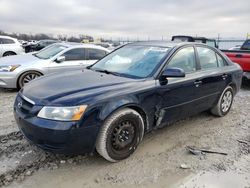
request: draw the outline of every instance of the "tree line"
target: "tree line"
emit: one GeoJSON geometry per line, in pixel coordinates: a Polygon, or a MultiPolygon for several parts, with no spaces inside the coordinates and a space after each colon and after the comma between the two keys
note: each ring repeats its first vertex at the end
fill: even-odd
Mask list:
{"type": "Polygon", "coordinates": [[[19,39],[19,40],[23,40],[27,41],[32,40],[43,40],[45,39],[58,40],[72,42],[81,42],[87,40],[90,42],[93,42],[94,40],[95,39],[91,36],[87,35],[79,35],[78,37],[74,36],[69,36],[65,34],[64,35],[60,34],[59,33],[56,37],[50,34],[46,34],[42,33],[38,34],[34,34],[16,33],[8,33],[1,30],[0,31],[0,35],[8,36],[19,39]]]}

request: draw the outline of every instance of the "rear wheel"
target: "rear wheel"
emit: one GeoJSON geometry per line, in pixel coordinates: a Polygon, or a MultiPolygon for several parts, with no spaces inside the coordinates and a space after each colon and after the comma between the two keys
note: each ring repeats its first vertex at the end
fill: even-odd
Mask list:
{"type": "Polygon", "coordinates": [[[35,71],[28,71],[30,72],[23,73],[20,77],[18,81],[18,87],[21,88],[28,83],[33,80],[43,75],[39,72],[35,71]]]}
{"type": "Polygon", "coordinates": [[[224,91],[222,93],[220,97],[218,102],[217,102],[216,106],[215,106],[211,109],[211,113],[215,115],[220,117],[224,116],[230,111],[233,101],[234,95],[233,88],[231,86],[227,86],[229,87],[226,87],[224,91]]]}
{"type": "Polygon", "coordinates": [[[16,53],[12,52],[5,52],[3,55],[3,57],[8,56],[16,55],[16,53]]]}
{"type": "Polygon", "coordinates": [[[105,121],[103,126],[102,126],[98,137],[97,142],[96,148],[99,154],[107,160],[111,162],[117,162],[126,158],[130,156],[136,149],[143,137],[144,131],[144,123],[142,118],[139,113],[134,110],[127,108],[118,111],[113,114],[105,121]]]}

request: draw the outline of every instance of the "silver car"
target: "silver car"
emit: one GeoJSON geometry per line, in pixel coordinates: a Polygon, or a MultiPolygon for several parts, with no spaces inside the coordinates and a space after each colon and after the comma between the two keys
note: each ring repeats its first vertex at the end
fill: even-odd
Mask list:
{"type": "Polygon", "coordinates": [[[5,88],[20,88],[32,80],[43,75],[53,73],[57,73],[66,71],[77,70],[81,69],[94,63],[101,58],[106,55],[110,51],[108,49],[98,46],[90,44],[83,44],[61,43],[56,43],[49,46],[39,52],[0,58],[0,87],[5,88]]]}

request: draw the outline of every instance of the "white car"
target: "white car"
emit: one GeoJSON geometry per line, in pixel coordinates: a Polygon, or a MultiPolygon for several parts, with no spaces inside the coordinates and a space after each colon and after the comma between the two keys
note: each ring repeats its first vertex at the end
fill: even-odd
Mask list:
{"type": "Polygon", "coordinates": [[[1,58],[0,61],[0,87],[7,88],[20,88],[32,80],[43,75],[66,72],[76,70],[80,70],[88,66],[94,64],[98,60],[102,58],[109,53],[109,50],[100,46],[93,45],[89,44],[67,43],[56,43],[44,48],[40,51],[27,54],[1,58]]]}
{"type": "Polygon", "coordinates": [[[13,55],[23,54],[24,52],[24,50],[22,46],[18,40],[14,38],[7,36],[1,36],[0,34],[0,57],[8,56],[13,55]]]}

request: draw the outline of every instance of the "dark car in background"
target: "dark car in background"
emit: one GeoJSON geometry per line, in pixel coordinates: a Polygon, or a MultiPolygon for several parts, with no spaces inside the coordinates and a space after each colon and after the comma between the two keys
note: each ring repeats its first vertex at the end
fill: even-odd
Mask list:
{"type": "Polygon", "coordinates": [[[62,42],[58,40],[41,40],[36,43],[30,43],[23,45],[24,48],[26,53],[32,52],[34,51],[38,51],[52,44],[62,42]]]}
{"type": "Polygon", "coordinates": [[[184,43],[146,42],[129,44],[117,49],[103,58],[93,65],[83,70],[45,76],[33,81],[20,90],[14,104],[14,113],[16,121],[21,131],[29,141],[46,150],[61,153],[87,153],[92,152],[96,149],[99,154],[109,161],[116,162],[128,157],[134,152],[141,141],[144,134],[154,129],[162,127],[171,122],[208,110],[216,116],[225,116],[230,110],[235,94],[240,90],[242,71],[239,65],[232,63],[225,55],[215,48],[199,43],[184,43]]]}
{"type": "Polygon", "coordinates": [[[177,36],[172,36],[172,41],[185,42],[194,42],[208,44],[206,45],[211,46],[217,48],[218,48],[218,46],[215,39],[211,39],[204,37],[195,37],[191,36],[179,35],[175,35],[177,36]]]}

